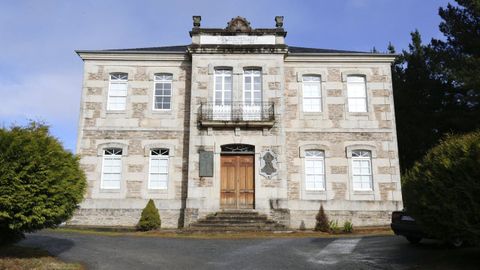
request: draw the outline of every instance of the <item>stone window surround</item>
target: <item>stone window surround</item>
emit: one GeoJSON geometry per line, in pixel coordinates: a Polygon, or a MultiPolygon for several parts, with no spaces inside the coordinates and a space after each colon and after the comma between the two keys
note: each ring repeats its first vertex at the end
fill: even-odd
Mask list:
{"type": "MultiPolygon", "coordinates": [[[[104,66],[103,75],[103,80],[105,83],[103,88],[106,89],[106,95],[103,95],[103,105],[105,109],[105,113],[113,115],[118,114],[122,115],[127,113],[129,109],[128,107],[130,100],[131,92],[130,94],[131,88],[130,83],[134,77],[135,72],[136,68],[135,67],[121,66],[104,66]],[[110,85],[110,75],[113,73],[126,73],[128,76],[127,85],[126,108],[125,110],[107,110],[108,96],[109,96],[108,92],[110,85]]],[[[103,114],[102,117],[106,117],[103,114]]]]}
{"type": "Polygon", "coordinates": [[[124,160],[123,160],[128,154],[128,145],[124,143],[118,142],[105,142],[107,143],[102,143],[98,145],[97,146],[97,156],[101,159],[100,164],[101,164],[100,169],[101,167],[100,176],[100,182],[98,183],[98,187],[97,187],[101,193],[120,193],[124,192],[125,186],[126,184],[124,180],[125,171],[124,160]],[[122,150],[122,168],[120,184],[120,188],[116,189],[108,189],[102,188],[103,170],[103,163],[104,149],[106,149],[107,148],[121,148],[122,150]]]}
{"type": "Polygon", "coordinates": [[[375,200],[375,177],[374,177],[376,173],[374,163],[375,165],[375,160],[377,156],[377,151],[376,146],[368,144],[352,144],[345,147],[346,154],[346,158],[348,159],[348,185],[350,192],[350,196],[355,196],[357,195],[361,197],[364,196],[368,196],[367,200],[375,200]],[[372,177],[372,190],[365,191],[363,190],[354,190],[353,188],[352,159],[352,151],[356,150],[366,150],[371,152],[371,162],[370,162],[372,177]]]}
{"type": "Polygon", "coordinates": [[[344,97],[345,102],[344,103],[344,107],[346,119],[355,119],[362,118],[366,120],[370,120],[374,119],[372,100],[371,89],[369,81],[371,80],[372,72],[371,68],[360,68],[358,69],[350,69],[341,71],[341,77],[343,85],[343,92],[346,93],[344,97]],[[348,89],[347,80],[348,76],[361,76],[365,77],[366,96],[367,108],[367,112],[349,112],[348,107],[348,89]]]}
{"type": "Polygon", "coordinates": [[[331,150],[327,145],[315,143],[306,143],[308,144],[303,144],[299,146],[299,156],[301,159],[301,186],[300,191],[301,200],[327,200],[328,182],[326,170],[327,166],[327,158],[332,156],[331,150]],[[306,190],[305,183],[305,150],[319,150],[324,152],[324,180],[325,190],[306,190]]]}
{"type": "Polygon", "coordinates": [[[163,196],[167,196],[169,192],[169,187],[173,184],[171,183],[172,179],[172,172],[174,172],[174,165],[171,158],[175,156],[175,147],[173,144],[163,143],[150,143],[143,146],[144,150],[144,156],[147,163],[147,173],[148,177],[144,184],[145,189],[148,194],[158,194],[163,196]],[[168,172],[167,187],[163,189],[152,189],[148,187],[150,174],[150,151],[155,148],[159,148],[168,149],[169,153],[168,158],[169,158],[168,167],[168,172]]]}
{"type": "Polygon", "coordinates": [[[327,76],[327,72],[325,68],[320,69],[316,68],[307,68],[299,70],[297,73],[296,71],[297,89],[297,93],[302,93],[298,97],[298,102],[299,106],[297,107],[299,111],[298,111],[300,119],[311,118],[316,119],[320,118],[326,121],[326,113],[327,107],[326,102],[327,94],[326,90],[327,76]],[[319,112],[303,112],[303,76],[309,76],[307,75],[316,76],[320,77],[321,102],[321,106],[322,110],[319,112]]]}
{"type": "Polygon", "coordinates": [[[108,142],[106,143],[102,143],[98,145],[97,146],[97,156],[102,157],[103,157],[104,152],[103,154],[104,149],[109,148],[121,148],[122,150],[122,157],[128,156],[128,145],[124,143],[120,142],[108,142]]]}
{"type": "Polygon", "coordinates": [[[146,71],[147,77],[152,86],[152,89],[148,89],[147,93],[148,99],[148,103],[147,107],[152,109],[146,110],[146,116],[150,118],[152,114],[160,117],[167,117],[169,118],[177,113],[176,107],[177,103],[176,104],[177,99],[184,97],[179,95],[178,90],[181,86],[179,81],[181,69],[178,67],[171,66],[173,67],[146,67],[146,71]],[[172,82],[170,106],[170,109],[154,109],[155,78],[155,74],[168,74],[172,75],[172,82]]]}

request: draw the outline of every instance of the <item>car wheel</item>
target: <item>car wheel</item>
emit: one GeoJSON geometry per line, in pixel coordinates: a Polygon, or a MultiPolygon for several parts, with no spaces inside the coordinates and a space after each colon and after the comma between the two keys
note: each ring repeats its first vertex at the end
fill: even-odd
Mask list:
{"type": "Polygon", "coordinates": [[[458,238],[453,238],[453,239],[449,241],[449,244],[453,247],[458,248],[462,246],[463,246],[464,242],[462,239],[458,238]]]}
{"type": "Polygon", "coordinates": [[[421,237],[407,236],[406,239],[412,244],[418,244],[422,239],[421,237]]]}

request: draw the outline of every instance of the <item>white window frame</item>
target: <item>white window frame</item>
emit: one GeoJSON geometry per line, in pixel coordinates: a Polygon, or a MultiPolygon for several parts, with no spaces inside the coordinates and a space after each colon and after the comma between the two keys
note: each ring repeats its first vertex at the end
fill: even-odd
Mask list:
{"type": "Polygon", "coordinates": [[[127,98],[128,86],[128,74],[126,73],[116,72],[118,73],[110,73],[109,78],[109,85],[107,101],[107,111],[125,111],[126,109],[127,98]],[[125,89],[119,91],[115,91],[113,85],[123,85],[125,89]],[[123,99],[123,103],[112,103],[116,99],[123,99]],[[121,104],[121,107],[114,107],[113,108],[114,104],[121,104]]]}
{"type": "MultiPolygon", "coordinates": [[[[323,150],[315,149],[305,149],[304,167],[305,191],[326,191],[325,162],[325,153],[323,150]],[[314,173],[309,172],[307,167],[309,162],[320,164],[320,172],[312,172],[314,173]],[[313,188],[308,187],[307,183],[309,176],[317,176],[321,179],[318,183],[314,180],[313,184],[313,188]]],[[[315,166],[314,169],[315,171],[315,166]]]]}
{"type": "MultiPolygon", "coordinates": [[[[173,86],[173,74],[169,73],[155,73],[154,76],[153,98],[153,110],[158,111],[170,111],[172,108],[173,86]],[[164,95],[166,94],[158,95],[157,92],[157,84],[171,85],[170,86],[170,95],[164,95]],[[169,98],[170,100],[168,104],[168,108],[157,108],[157,103],[156,101],[157,97],[169,98]]],[[[164,105],[166,104],[164,103],[160,103],[164,105]]],[[[161,89],[164,90],[166,89],[161,89]]]]}
{"type": "Polygon", "coordinates": [[[303,75],[302,78],[302,92],[303,100],[302,102],[303,112],[309,113],[322,112],[323,108],[322,107],[322,97],[321,76],[317,75],[303,75]],[[318,86],[318,95],[306,95],[306,86],[308,85],[312,86],[313,85],[318,86]],[[306,104],[307,99],[308,100],[318,100],[318,108],[315,108],[311,110],[307,109],[306,104]]]}
{"type": "Polygon", "coordinates": [[[213,99],[213,116],[215,120],[231,120],[232,105],[233,95],[233,70],[226,68],[219,68],[214,70],[214,76],[213,99]],[[226,79],[228,76],[230,79],[230,89],[226,90],[227,86],[226,79]],[[217,92],[221,93],[220,103],[217,102],[217,92]],[[230,91],[230,99],[226,101],[226,93],[230,91]],[[217,83],[220,79],[221,88],[217,88],[217,83]]]}
{"type": "Polygon", "coordinates": [[[356,149],[352,151],[351,163],[352,173],[352,186],[354,191],[373,191],[373,183],[372,160],[372,151],[363,149],[356,149]],[[358,168],[360,172],[356,174],[356,163],[364,164],[368,164],[368,169],[369,173],[362,172],[363,167],[360,165],[358,168]],[[363,181],[363,177],[368,177],[368,181],[363,181]],[[356,181],[356,177],[360,177],[360,181],[356,181]],[[357,187],[356,183],[360,183],[360,188],[357,187]],[[366,185],[366,187],[363,186],[366,185]]]}
{"type": "Polygon", "coordinates": [[[243,101],[244,105],[249,106],[259,106],[262,102],[262,74],[261,69],[257,68],[247,68],[244,70],[243,79],[243,101]],[[255,79],[256,77],[259,81],[259,86],[257,89],[255,86],[255,79]],[[250,80],[249,87],[247,87],[247,83],[246,81],[248,77],[250,80]],[[255,93],[258,93],[259,96],[257,100],[255,97],[255,93]],[[250,98],[248,100],[246,94],[248,93],[250,94],[250,98]]]}
{"type": "Polygon", "coordinates": [[[362,75],[348,75],[347,78],[347,84],[348,112],[358,113],[367,112],[368,112],[367,86],[366,83],[366,76],[362,75]],[[364,107],[360,110],[353,106],[354,102],[352,101],[358,101],[360,100],[364,102],[364,107]],[[353,88],[356,87],[363,87],[363,91],[361,91],[361,95],[353,95],[353,88]],[[361,81],[359,80],[357,79],[361,79],[361,81]]]}
{"type": "Polygon", "coordinates": [[[169,176],[169,151],[171,150],[164,148],[152,148],[154,149],[150,149],[149,162],[148,186],[148,189],[157,190],[165,190],[168,188],[169,176]],[[166,166],[166,171],[164,172],[153,172],[153,168],[152,166],[154,162],[152,161],[165,161],[166,163],[165,168],[166,166]],[[152,175],[160,175],[158,176],[164,175],[165,181],[163,182],[165,182],[163,186],[162,185],[154,187],[152,184],[152,175]]]}
{"type": "Polygon", "coordinates": [[[111,148],[107,148],[103,149],[102,163],[101,182],[101,189],[119,189],[121,188],[122,176],[122,172],[123,168],[122,163],[122,159],[123,149],[119,148],[113,147],[111,148]],[[105,183],[105,178],[106,174],[118,175],[118,187],[106,186],[105,183]],[[106,165],[109,161],[118,161],[119,164],[117,165],[118,169],[118,172],[107,172],[106,165]]]}

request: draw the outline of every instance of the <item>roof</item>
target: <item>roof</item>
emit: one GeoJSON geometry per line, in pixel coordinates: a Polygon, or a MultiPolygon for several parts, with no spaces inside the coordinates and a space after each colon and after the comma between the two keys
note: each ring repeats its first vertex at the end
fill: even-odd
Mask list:
{"type": "MultiPolygon", "coordinates": [[[[158,52],[163,52],[182,53],[186,52],[189,45],[177,45],[175,46],[149,47],[139,48],[114,49],[101,50],[97,52],[158,52]]],[[[338,54],[339,53],[356,54],[356,53],[360,54],[371,53],[367,52],[344,50],[329,49],[317,48],[313,48],[293,46],[287,46],[290,53],[332,53],[338,54]]]]}

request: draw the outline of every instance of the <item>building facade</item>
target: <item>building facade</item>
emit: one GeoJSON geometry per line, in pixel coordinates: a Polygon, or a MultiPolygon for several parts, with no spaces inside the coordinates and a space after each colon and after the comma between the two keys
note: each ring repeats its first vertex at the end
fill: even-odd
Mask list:
{"type": "Polygon", "coordinates": [[[162,219],[162,227],[171,228],[186,226],[209,214],[226,209],[252,209],[292,228],[297,228],[303,223],[307,228],[314,226],[316,213],[322,204],[331,220],[352,221],[354,225],[383,225],[389,222],[390,211],[402,209],[400,177],[390,65],[395,56],[384,54],[320,49],[286,46],[282,16],[275,17],[276,28],[253,29],[248,21],[242,17],[233,18],[225,28],[202,28],[200,16],[194,16],[194,25],[190,33],[191,45],[180,46],[92,51],[76,51],[85,63],[77,150],[88,179],[88,191],[80,208],[69,223],[74,225],[111,226],[132,226],[137,223],[141,212],[150,198],[154,200],[162,219]]]}

